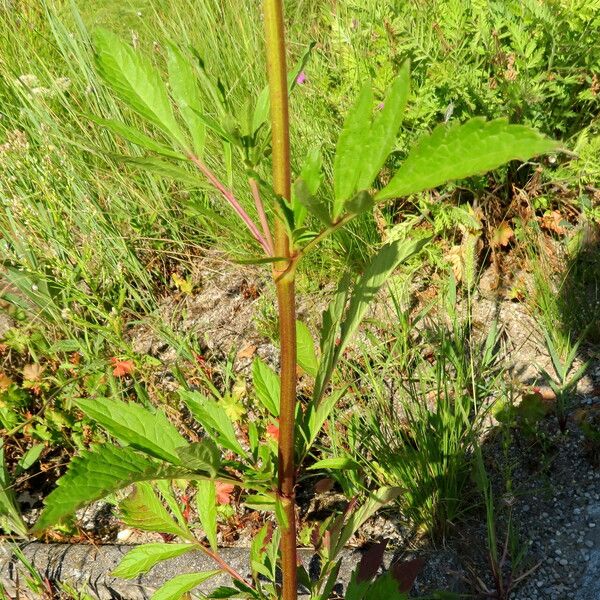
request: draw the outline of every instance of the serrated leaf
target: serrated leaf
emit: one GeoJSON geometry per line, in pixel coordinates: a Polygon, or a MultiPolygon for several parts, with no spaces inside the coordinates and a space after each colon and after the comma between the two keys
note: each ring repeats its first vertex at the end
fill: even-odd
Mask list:
{"type": "Polygon", "coordinates": [[[164,465],[130,448],[120,448],[110,445],[94,446],[90,451],[85,451],[71,460],[66,473],[57,481],[57,486],[45,500],[45,507],[33,528],[33,532],[39,532],[59,522],[86,504],[102,498],[115,491],[136,482],[164,478],[170,478],[176,474],[164,465]]]}
{"type": "Polygon", "coordinates": [[[346,386],[335,390],[332,394],[316,403],[313,399],[305,413],[305,419],[308,435],[306,451],[308,451],[316,439],[325,421],[330,415],[336,404],[346,392],[346,386]]]}
{"type": "Polygon", "coordinates": [[[132,493],[119,504],[121,518],[125,524],[131,527],[145,531],[152,531],[186,537],[189,532],[177,523],[166,509],[150,484],[145,482],[141,482],[136,484],[132,493]]]}
{"type": "Polygon", "coordinates": [[[104,427],[109,433],[128,445],[146,452],[153,456],[175,464],[180,464],[177,449],[187,444],[186,440],[168,420],[164,414],[160,411],[153,413],[138,404],[125,402],[116,399],[100,398],[92,399],[79,399],[75,401],[76,405],[91,418],[104,427]]]}
{"type": "Polygon", "coordinates": [[[318,361],[315,350],[313,339],[309,329],[303,322],[296,320],[296,327],[297,351],[297,361],[301,368],[312,377],[315,377],[318,370],[318,361]]]}
{"type": "Polygon", "coordinates": [[[197,485],[196,503],[201,524],[205,534],[213,551],[217,551],[217,514],[216,491],[216,486],[215,481],[199,481],[197,485]]]}
{"type": "Polygon", "coordinates": [[[153,566],[162,561],[179,556],[196,548],[193,544],[180,544],[148,543],[136,547],[128,552],[123,558],[116,569],[112,572],[112,576],[128,579],[136,577],[149,571],[153,566]]]}
{"type": "Polygon", "coordinates": [[[374,205],[374,200],[370,193],[366,189],[358,192],[347,201],[344,206],[345,210],[350,214],[359,215],[372,209],[374,205]]]}
{"type": "Polygon", "coordinates": [[[177,453],[183,466],[193,472],[207,472],[211,477],[215,477],[220,467],[221,461],[221,457],[220,452],[215,442],[211,439],[204,439],[204,440],[187,445],[177,449],[177,453]]]}
{"type": "Polygon", "coordinates": [[[180,395],[194,417],[199,423],[215,440],[219,445],[232,451],[242,457],[247,455],[237,439],[233,425],[230,419],[222,406],[216,401],[197,392],[181,391],[180,395]]]}
{"type": "Polygon", "coordinates": [[[104,29],[99,29],[94,34],[93,38],[97,53],[96,58],[99,73],[121,99],[137,112],[161,129],[175,140],[184,149],[187,145],[184,135],[175,118],[166,88],[157,69],[144,57],[140,55],[131,47],[122,41],[119,37],[104,29]]]}
{"type": "Polygon", "coordinates": [[[185,156],[181,153],[177,152],[158,142],[144,133],[130,126],[115,120],[104,119],[93,115],[88,115],[89,119],[98,124],[108,128],[113,132],[130,142],[142,148],[170,158],[174,158],[180,160],[184,160],[185,156]]]}
{"type": "Polygon", "coordinates": [[[452,180],[461,179],[492,170],[511,160],[525,160],[557,149],[558,144],[526,126],[509,124],[507,120],[502,118],[488,121],[477,116],[463,124],[439,124],[431,134],[423,136],[411,150],[405,161],[386,187],[376,194],[376,200],[382,200],[404,196],[433,188],[452,180]]]}
{"type": "Polygon", "coordinates": [[[256,358],[253,363],[252,370],[254,387],[258,399],[273,417],[279,417],[280,385],[279,376],[265,363],[260,358],[256,358]]]}
{"type": "Polygon", "coordinates": [[[194,152],[198,157],[203,154],[206,135],[206,127],[204,122],[198,117],[198,113],[202,111],[202,104],[199,86],[192,66],[175,46],[168,45],[168,70],[171,92],[179,108],[182,117],[185,122],[190,133],[194,152]]]}
{"type": "Polygon", "coordinates": [[[362,89],[356,101],[350,110],[345,120],[343,128],[338,140],[334,162],[334,200],[332,216],[335,221],[341,214],[345,201],[354,194],[361,171],[362,154],[360,150],[367,141],[371,124],[371,119],[373,100],[373,94],[371,85],[367,84],[362,89]]]}
{"type": "Polygon", "coordinates": [[[151,600],[179,600],[186,594],[205,581],[221,572],[220,570],[207,571],[207,572],[183,574],[174,577],[162,586],[152,595],[151,600]]]}
{"type": "Polygon", "coordinates": [[[373,120],[365,146],[356,150],[362,154],[361,169],[356,188],[358,191],[370,188],[393,148],[402,121],[408,98],[410,85],[409,64],[407,60],[402,66],[399,74],[391,85],[386,95],[383,108],[373,120]]]}

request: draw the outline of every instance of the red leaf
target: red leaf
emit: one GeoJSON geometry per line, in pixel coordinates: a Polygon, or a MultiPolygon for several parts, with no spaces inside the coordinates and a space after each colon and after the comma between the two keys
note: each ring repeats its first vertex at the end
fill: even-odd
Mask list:
{"type": "Polygon", "coordinates": [[[267,435],[277,441],[279,440],[279,429],[278,425],[273,424],[269,424],[266,429],[267,435]]]}
{"type": "Polygon", "coordinates": [[[405,593],[409,592],[413,585],[415,580],[425,564],[425,560],[421,558],[417,558],[409,561],[396,563],[390,568],[393,578],[398,582],[400,591],[405,593]]]}
{"type": "Polygon", "coordinates": [[[113,368],[112,374],[116,377],[123,377],[130,374],[134,372],[135,366],[133,360],[121,360],[115,356],[110,359],[110,363],[113,368]]]}
{"type": "Polygon", "coordinates": [[[358,567],[357,582],[370,581],[375,576],[382,564],[385,551],[387,544],[387,540],[371,546],[362,557],[358,567]]]}
{"type": "Polygon", "coordinates": [[[216,499],[217,503],[221,505],[225,505],[230,503],[233,491],[235,486],[232,484],[225,483],[217,481],[215,485],[216,485],[216,499]]]}

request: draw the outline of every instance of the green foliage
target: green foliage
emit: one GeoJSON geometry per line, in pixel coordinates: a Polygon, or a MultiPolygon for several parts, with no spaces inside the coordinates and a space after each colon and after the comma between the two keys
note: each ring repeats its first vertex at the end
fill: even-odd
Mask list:
{"type": "Polygon", "coordinates": [[[149,571],[153,566],[162,561],[171,558],[179,556],[194,549],[194,545],[190,543],[177,543],[173,544],[155,543],[149,543],[140,545],[132,549],[124,556],[119,565],[112,573],[113,576],[129,579],[134,578],[149,571]]]}
{"type": "Polygon", "coordinates": [[[133,493],[119,503],[120,517],[127,526],[144,531],[153,531],[178,536],[185,539],[191,537],[188,528],[183,528],[173,520],[171,516],[150,484],[146,482],[141,482],[135,484],[133,493]]]}
{"type": "Polygon", "coordinates": [[[181,459],[177,450],[187,443],[162,412],[153,413],[138,404],[124,402],[116,399],[100,398],[92,399],[79,399],[76,404],[90,417],[101,425],[116,438],[159,459],[165,460],[174,464],[181,464],[181,459]]]}
{"type": "Polygon", "coordinates": [[[528,127],[510,124],[504,118],[488,122],[481,118],[474,118],[464,124],[438,125],[431,134],[421,138],[410,152],[400,168],[385,188],[376,194],[376,201],[407,195],[436,187],[451,180],[460,179],[492,170],[511,160],[518,159],[524,161],[536,155],[547,153],[557,148],[556,142],[549,140],[528,127]]]}
{"type": "Polygon", "coordinates": [[[189,592],[207,580],[221,572],[218,570],[214,570],[198,573],[192,573],[179,575],[174,577],[158,589],[152,596],[152,600],[178,600],[184,597],[189,592]]]}
{"type": "Polygon", "coordinates": [[[158,479],[162,477],[172,478],[183,473],[170,470],[154,460],[129,448],[121,448],[107,444],[91,449],[72,459],[66,474],[58,480],[58,485],[45,500],[45,506],[33,529],[34,532],[40,532],[71,515],[82,506],[105,496],[134,482],[158,479]]]}
{"type": "MultiPolygon", "coordinates": [[[[97,61],[99,72],[120,98],[140,114],[177,141],[182,149],[187,146],[183,133],[175,118],[166,87],[162,81],[160,75],[150,62],[109,31],[100,29],[95,32],[94,41],[97,51],[97,61]]],[[[177,84],[181,81],[175,77],[176,88],[174,92],[181,100],[182,88],[177,84]]],[[[187,101],[183,108],[188,106],[187,101]]]]}

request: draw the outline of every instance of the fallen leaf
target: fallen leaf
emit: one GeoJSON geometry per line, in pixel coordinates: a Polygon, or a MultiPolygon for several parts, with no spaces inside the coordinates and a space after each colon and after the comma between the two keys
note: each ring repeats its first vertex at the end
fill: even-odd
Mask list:
{"type": "Polygon", "coordinates": [[[237,353],[237,358],[240,359],[248,358],[252,358],[256,352],[257,348],[257,346],[252,344],[248,344],[237,353]]]}
{"type": "Polygon", "coordinates": [[[331,478],[323,478],[316,482],[314,486],[315,493],[320,494],[328,492],[333,488],[335,481],[331,478]]]}
{"type": "Polygon", "coordinates": [[[27,381],[38,381],[40,378],[44,370],[44,367],[38,364],[28,364],[23,367],[22,371],[23,379],[27,381]]]}
{"type": "Polygon", "coordinates": [[[539,219],[541,227],[560,236],[565,235],[567,231],[565,227],[561,224],[565,222],[560,212],[556,210],[551,211],[546,211],[544,215],[539,219]]]}
{"type": "Polygon", "coordinates": [[[0,392],[3,392],[8,390],[13,383],[12,379],[2,372],[0,372],[0,392]]]}
{"type": "Polygon", "coordinates": [[[175,272],[171,274],[171,278],[177,289],[178,289],[185,294],[190,295],[193,293],[193,287],[194,287],[192,282],[190,278],[185,279],[175,272]]]}
{"type": "Polygon", "coordinates": [[[496,229],[493,234],[491,242],[492,246],[497,247],[506,247],[514,237],[514,232],[510,226],[506,222],[502,222],[496,229]]]}
{"type": "Polygon", "coordinates": [[[278,425],[273,424],[269,424],[266,429],[267,435],[273,439],[277,441],[279,440],[279,429],[278,425]]]}
{"type": "Polygon", "coordinates": [[[112,374],[116,377],[123,377],[130,374],[134,372],[135,366],[133,360],[122,360],[116,357],[112,357],[110,360],[110,363],[113,368],[112,374]]]}
{"type": "Polygon", "coordinates": [[[235,485],[217,481],[215,485],[216,489],[216,500],[218,504],[223,505],[229,504],[231,500],[232,494],[234,490],[235,485]]]}

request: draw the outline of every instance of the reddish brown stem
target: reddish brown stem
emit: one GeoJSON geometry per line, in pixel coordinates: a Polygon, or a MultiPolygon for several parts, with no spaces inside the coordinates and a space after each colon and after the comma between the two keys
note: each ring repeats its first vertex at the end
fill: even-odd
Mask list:
{"type": "Polygon", "coordinates": [[[249,182],[258,216],[260,221],[264,236],[270,251],[270,255],[274,257],[274,245],[269,226],[263,203],[261,199],[260,192],[257,181],[253,177],[249,177],[249,182]]]}
{"type": "Polygon", "coordinates": [[[188,154],[188,158],[203,174],[214,187],[219,191],[245,223],[255,239],[259,242],[267,255],[270,255],[268,243],[261,234],[258,228],[251,218],[246,212],[236,198],[232,191],[225,186],[200,158],[192,154],[188,154]]]}
{"type": "MultiPolygon", "coordinates": [[[[296,539],[294,433],[296,401],[296,350],[294,269],[289,269],[291,261],[274,262],[273,275],[277,289],[281,353],[280,362],[281,391],[280,406],[278,484],[278,496],[284,512],[281,527],[282,600],[297,600],[297,562],[296,539]]],[[[266,38],[266,50],[270,97],[272,141],[273,192],[289,203],[291,197],[290,153],[289,140],[289,116],[283,9],[282,0],[264,0],[264,18],[266,38]]],[[[291,257],[290,243],[279,206],[276,210],[274,251],[276,256],[291,257]]]]}

